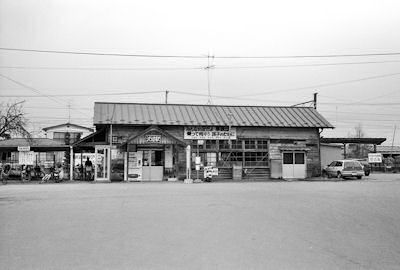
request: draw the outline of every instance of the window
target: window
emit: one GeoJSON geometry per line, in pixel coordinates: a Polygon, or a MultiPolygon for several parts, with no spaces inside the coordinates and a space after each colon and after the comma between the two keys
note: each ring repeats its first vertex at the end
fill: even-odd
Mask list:
{"type": "Polygon", "coordinates": [[[293,164],[293,153],[283,153],[283,164],[293,164]]]}
{"type": "MultiPolygon", "coordinates": [[[[214,152],[203,153],[199,153],[199,155],[201,160],[201,164],[204,166],[214,166],[214,168],[217,164],[217,154],[218,153],[214,152]]],[[[192,167],[196,166],[195,165],[195,159],[198,153],[192,152],[192,167]]]]}
{"type": "Polygon", "coordinates": [[[219,143],[219,149],[227,149],[231,148],[229,146],[229,141],[227,140],[220,140],[219,143]]]}
{"type": "Polygon", "coordinates": [[[208,149],[217,149],[217,141],[215,140],[206,140],[205,143],[205,148],[208,149]]]}
{"type": "Polygon", "coordinates": [[[268,141],[266,140],[258,140],[257,143],[257,149],[268,149],[268,141]]]}
{"type": "Polygon", "coordinates": [[[245,140],[245,149],[256,149],[256,141],[254,140],[245,140]]]}
{"type": "Polygon", "coordinates": [[[244,166],[250,166],[248,167],[255,166],[268,166],[268,152],[246,152],[245,155],[245,159],[244,166]]]}
{"type": "Polygon", "coordinates": [[[305,164],[304,155],[304,153],[295,153],[295,164],[305,164]]]}
{"type": "Polygon", "coordinates": [[[212,152],[210,153],[206,153],[206,165],[209,166],[214,166],[215,168],[217,161],[217,157],[216,153],[212,152]]]}
{"type": "Polygon", "coordinates": [[[241,149],[243,148],[242,144],[242,140],[233,140],[231,141],[232,145],[232,149],[241,149]]]}
{"type": "MultiPolygon", "coordinates": [[[[53,139],[58,141],[62,141],[64,142],[66,137],[66,133],[68,133],[69,132],[54,132],[53,135],[53,139]]],[[[69,133],[70,139],[70,143],[72,143],[79,140],[81,137],[81,133],[77,132],[71,132],[69,133]]]]}
{"type": "Polygon", "coordinates": [[[56,140],[60,140],[64,141],[65,139],[65,133],[63,132],[54,132],[53,135],[53,139],[56,140]]]}

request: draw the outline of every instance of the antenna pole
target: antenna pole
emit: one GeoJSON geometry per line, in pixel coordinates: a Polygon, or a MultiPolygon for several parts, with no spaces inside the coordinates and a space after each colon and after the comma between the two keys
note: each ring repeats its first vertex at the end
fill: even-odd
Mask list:
{"type": "Polygon", "coordinates": [[[71,121],[70,118],[71,120],[71,112],[70,114],[71,110],[71,101],[69,101],[68,104],[68,123],[72,122],[71,121]]]}
{"type": "Polygon", "coordinates": [[[214,58],[214,56],[210,56],[208,53],[207,58],[207,67],[204,68],[207,70],[207,75],[208,91],[208,99],[207,104],[212,104],[211,93],[210,75],[210,69],[215,67],[214,65],[210,65],[210,57],[214,58]]]}
{"type": "Polygon", "coordinates": [[[317,95],[318,93],[317,92],[313,94],[314,96],[313,102],[314,108],[315,109],[317,109],[317,95]]]}

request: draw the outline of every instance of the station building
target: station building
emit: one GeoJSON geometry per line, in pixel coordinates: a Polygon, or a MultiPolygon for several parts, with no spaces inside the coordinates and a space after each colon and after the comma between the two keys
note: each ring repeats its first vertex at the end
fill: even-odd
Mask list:
{"type": "Polygon", "coordinates": [[[121,180],[126,181],[160,181],[170,179],[203,178],[203,168],[213,168],[214,179],[244,179],[305,178],[319,175],[321,170],[320,133],[324,128],[334,128],[316,109],[308,107],[233,106],[208,105],[169,104],[119,103],[96,102],[94,106],[94,122],[96,132],[76,142],[71,149],[76,152],[95,152],[95,181],[121,180]]]}

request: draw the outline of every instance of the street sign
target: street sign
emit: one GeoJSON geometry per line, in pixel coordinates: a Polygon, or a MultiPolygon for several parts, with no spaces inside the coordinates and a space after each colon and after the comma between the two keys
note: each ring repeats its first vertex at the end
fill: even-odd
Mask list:
{"type": "Polygon", "coordinates": [[[368,162],[371,163],[382,163],[382,154],[380,153],[369,153],[368,156],[368,162]]]}

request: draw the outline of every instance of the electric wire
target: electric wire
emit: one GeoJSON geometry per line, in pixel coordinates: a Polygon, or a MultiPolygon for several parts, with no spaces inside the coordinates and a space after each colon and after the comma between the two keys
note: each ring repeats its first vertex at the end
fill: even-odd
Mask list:
{"type": "Polygon", "coordinates": [[[155,58],[209,58],[234,59],[275,59],[298,58],[325,58],[348,57],[359,57],[382,56],[391,56],[400,55],[400,52],[388,52],[370,53],[348,54],[332,54],[310,55],[279,55],[275,56],[271,55],[267,56],[236,56],[232,55],[228,56],[220,56],[198,55],[171,55],[149,54],[141,54],[107,53],[84,51],[75,51],[55,50],[33,49],[12,48],[8,47],[0,47],[0,50],[9,51],[30,52],[41,53],[64,54],[86,55],[105,56],[132,57],[155,58]]]}
{"type": "Polygon", "coordinates": [[[248,93],[244,95],[239,95],[234,97],[253,96],[260,96],[275,93],[289,92],[296,91],[311,89],[321,88],[340,85],[357,82],[376,79],[390,77],[396,76],[400,75],[400,72],[395,72],[397,73],[392,73],[379,75],[364,77],[356,79],[340,81],[329,83],[325,83],[307,86],[303,87],[289,88],[277,90],[263,92],[253,93],[252,94],[248,93]]]}

